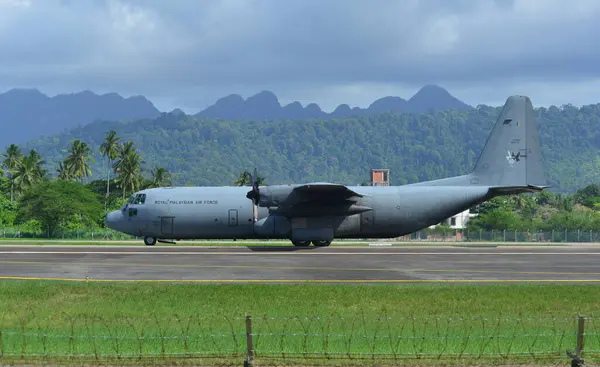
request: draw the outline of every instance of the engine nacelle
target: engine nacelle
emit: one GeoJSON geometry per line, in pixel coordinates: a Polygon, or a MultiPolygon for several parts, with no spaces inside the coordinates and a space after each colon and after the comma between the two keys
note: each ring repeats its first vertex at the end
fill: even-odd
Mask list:
{"type": "Polygon", "coordinates": [[[285,201],[289,197],[292,192],[294,187],[290,185],[273,185],[273,186],[260,187],[260,199],[258,205],[261,207],[278,207],[281,202],[285,201]]]}

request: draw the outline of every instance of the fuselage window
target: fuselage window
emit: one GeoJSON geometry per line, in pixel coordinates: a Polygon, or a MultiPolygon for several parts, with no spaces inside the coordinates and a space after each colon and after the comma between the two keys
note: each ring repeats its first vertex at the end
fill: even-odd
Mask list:
{"type": "Polygon", "coordinates": [[[129,212],[129,217],[137,216],[138,213],[137,208],[129,208],[128,214],[129,212]]]}

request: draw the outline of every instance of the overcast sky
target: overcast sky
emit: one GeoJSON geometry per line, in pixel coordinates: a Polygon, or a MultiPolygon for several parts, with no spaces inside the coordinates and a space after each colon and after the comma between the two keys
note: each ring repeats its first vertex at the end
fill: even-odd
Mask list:
{"type": "Polygon", "coordinates": [[[316,102],[326,111],[332,111],[340,102],[365,108],[375,99],[388,95],[410,98],[423,84],[438,84],[466,103],[501,105],[509,94],[528,94],[536,106],[571,103],[578,105],[600,102],[600,0],[245,0],[0,0],[0,93],[14,87],[37,88],[50,95],[87,89],[99,93],[116,92],[124,96],[144,94],[162,111],[178,107],[189,113],[201,110],[225,95],[235,93],[247,97],[265,89],[273,91],[283,104],[296,100],[304,104],[316,102]]]}

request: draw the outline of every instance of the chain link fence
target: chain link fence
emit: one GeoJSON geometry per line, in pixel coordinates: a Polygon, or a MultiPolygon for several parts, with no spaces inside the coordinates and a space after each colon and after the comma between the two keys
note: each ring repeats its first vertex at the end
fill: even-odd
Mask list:
{"type": "MultiPolygon", "coordinates": [[[[468,242],[539,243],[600,243],[600,231],[565,229],[546,231],[522,231],[506,229],[506,230],[479,231],[467,230],[427,230],[419,231],[403,237],[388,239],[377,239],[378,242],[468,242]]],[[[113,240],[120,241],[142,239],[138,237],[125,234],[106,228],[82,229],[68,231],[64,230],[58,230],[55,236],[50,238],[47,232],[18,227],[0,227],[0,239],[42,239],[87,240],[91,241],[98,240],[113,240]]],[[[336,242],[344,242],[344,239],[336,239],[336,242]]],[[[364,239],[361,241],[374,241],[371,239],[364,239]]],[[[356,239],[349,242],[356,242],[356,239]]],[[[232,240],[222,240],[227,242],[232,240]]]]}
{"type": "Polygon", "coordinates": [[[546,231],[538,230],[521,231],[517,230],[506,229],[504,230],[493,230],[489,231],[473,230],[455,230],[443,231],[427,230],[419,231],[407,236],[404,236],[395,240],[406,241],[416,241],[437,242],[441,241],[460,242],[493,242],[516,243],[594,243],[600,242],[600,231],[573,229],[562,229],[546,231]]]}

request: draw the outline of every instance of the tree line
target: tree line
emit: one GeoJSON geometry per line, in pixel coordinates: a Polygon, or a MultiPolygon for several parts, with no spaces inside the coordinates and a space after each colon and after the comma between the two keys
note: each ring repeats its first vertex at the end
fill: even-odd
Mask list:
{"type": "Polygon", "coordinates": [[[506,230],[527,232],[576,230],[587,231],[600,231],[600,187],[596,184],[591,184],[571,194],[563,194],[546,191],[536,194],[525,194],[496,197],[471,209],[477,216],[469,221],[466,229],[477,231],[499,231],[506,230]]]}
{"type": "MultiPolygon", "coordinates": [[[[2,155],[0,167],[0,227],[23,226],[45,231],[51,236],[62,230],[77,228],[100,228],[104,226],[104,216],[108,211],[118,209],[132,193],[147,188],[173,185],[171,173],[164,167],[145,168],[146,162],[135,143],[131,141],[124,141],[114,130],[110,130],[94,152],[87,142],[74,138],[65,149],[66,156],[50,170],[44,157],[34,149],[24,152],[17,144],[10,145],[2,155]],[[94,175],[93,170],[96,153],[104,160],[104,171],[94,175]]],[[[554,193],[549,191],[534,195],[525,194],[496,198],[471,209],[477,216],[468,222],[467,230],[479,230],[483,231],[500,230],[535,231],[545,230],[581,230],[600,231],[600,187],[594,183],[571,194],[554,193]]],[[[243,170],[230,184],[244,186],[251,185],[251,170],[243,170]]],[[[266,184],[264,177],[258,176],[260,185],[266,184]]]]}
{"type": "MultiPolygon", "coordinates": [[[[378,115],[340,118],[289,120],[285,119],[238,121],[197,117],[174,113],[164,113],[159,118],[124,122],[99,121],[55,135],[29,141],[23,147],[34,148],[55,166],[66,157],[63,149],[75,139],[86,141],[96,152],[103,142],[106,130],[113,129],[126,139],[133,141],[150,166],[159,164],[172,172],[174,185],[227,185],[234,181],[239,172],[256,168],[267,176],[270,183],[316,182],[323,181],[354,185],[368,179],[371,168],[389,168],[391,172],[391,184],[398,185],[464,174],[472,169],[500,112],[500,108],[480,106],[470,111],[444,111],[426,114],[382,113],[378,115]]],[[[548,172],[549,183],[560,192],[571,193],[587,185],[600,182],[600,104],[580,107],[567,106],[536,109],[540,133],[541,147],[548,172]]],[[[90,163],[95,172],[104,171],[105,160],[90,163]]]]}
{"type": "MultiPolygon", "coordinates": [[[[57,164],[54,171],[47,169],[48,164],[43,156],[34,149],[24,152],[17,144],[11,144],[2,155],[0,163],[0,227],[23,226],[28,229],[41,231],[52,237],[60,230],[71,230],[75,228],[104,228],[104,217],[107,212],[120,208],[132,193],[145,189],[172,185],[172,175],[165,167],[155,167],[150,170],[144,169],[145,161],[134,142],[122,140],[115,130],[109,130],[98,150],[99,155],[105,160],[105,172],[98,175],[106,177],[94,179],[92,165],[96,160],[94,153],[89,144],[78,139],[74,139],[66,150],[67,156],[57,164]]],[[[244,170],[232,184],[243,186],[251,185],[251,173],[244,170]]],[[[259,184],[264,184],[264,177],[258,176],[259,184]]]]}
{"type": "Polygon", "coordinates": [[[163,167],[155,167],[148,172],[144,167],[144,160],[133,142],[129,141],[121,142],[121,138],[114,130],[110,130],[106,135],[98,153],[106,160],[105,178],[93,180],[92,164],[95,160],[93,151],[85,141],[74,139],[66,150],[68,155],[59,163],[54,171],[48,170],[44,157],[34,149],[24,152],[17,144],[11,144],[2,155],[1,167],[0,204],[0,225],[9,226],[25,224],[34,227],[38,226],[51,235],[59,229],[67,229],[76,225],[103,227],[103,219],[106,212],[119,208],[131,193],[144,189],[171,185],[171,174],[163,167]]]}

